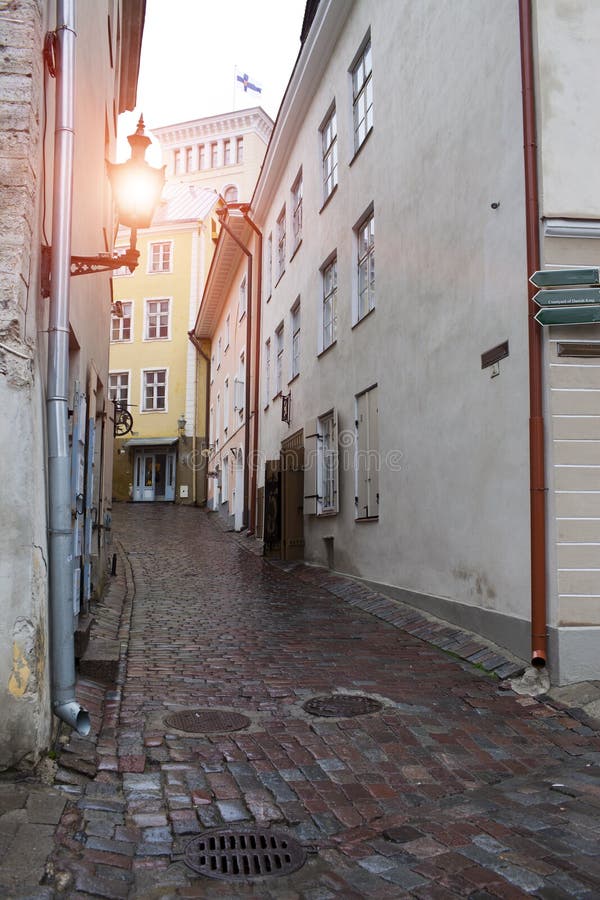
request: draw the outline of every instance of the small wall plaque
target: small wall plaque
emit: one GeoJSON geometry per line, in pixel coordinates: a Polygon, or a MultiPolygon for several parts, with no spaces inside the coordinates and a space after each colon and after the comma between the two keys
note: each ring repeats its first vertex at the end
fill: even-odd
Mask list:
{"type": "Polygon", "coordinates": [[[509,356],[509,343],[508,340],[487,351],[481,355],[481,368],[484,369],[489,367],[500,361],[500,360],[509,356]]]}

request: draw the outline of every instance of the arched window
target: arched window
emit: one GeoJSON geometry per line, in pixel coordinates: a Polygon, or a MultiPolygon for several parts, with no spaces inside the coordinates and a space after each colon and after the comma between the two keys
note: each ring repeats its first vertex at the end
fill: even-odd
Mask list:
{"type": "Polygon", "coordinates": [[[236,202],[238,199],[238,190],[236,186],[230,185],[225,189],[224,193],[224,197],[225,201],[229,203],[232,202],[236,202]]]}

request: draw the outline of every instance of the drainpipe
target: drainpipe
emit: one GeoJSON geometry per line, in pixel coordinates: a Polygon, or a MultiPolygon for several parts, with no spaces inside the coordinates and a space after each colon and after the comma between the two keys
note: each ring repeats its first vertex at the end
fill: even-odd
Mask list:
{"type": "Polygon", "coordinates": [[[56,118],[55,122],[51,268],[52,273],[49,308],[48,336],[47,417],[49,521],[49,579],[51,646],[52,704],[54,714],[82,735],[88,734],[90,729],[89,713],[75,700],[75,668],[72,593],[73,588],[72,531],[70,484],[71,477],[68,432],[69,318],[74,139],[74,86],[75,62],[74,0],[57,0],[57,29],[56,118]]]}
{"type": "MultiPolygon", "coordinates": [[[[205,436],[208,446],[210,423],[210,390],[211,362],[209,357],[205,354],[197,337],[193,329],[188,332],[188,336],[191,342],[199,354],[206,362],[206,375],[205,398],[205,436]]],[[[207,475],[208,459],[205,466],[204,484],[205,490],[205,499],[208,494],[207,487],[207,475]]]]}
{"type": "Polygon", "coordinates": [[[239,206],[245,219],[257,235],[258,245],[257,289],[256,322],[255,362],[254,399],[253,448],[255,457],[250,472],[250,510],[249,533],[254,535],[256,528],[256,497],[258,436],[259,426],[259,392],[260,354],[262,291],[262,233],[258,227],[248,215],[249,205],[239,206]]]}
{"type": "Polygon", "coordinates": [[[244,443],[244,492],[243,515],[243,528],[250,528],[248,503],[250,466],[249,461],[250,433],[250,396],[251,352],[252,322],[252,267],[253,259],[251,251],[239,240],[229,227],[225,220],[227,209],[217,209],[216,213],[223,228],[246,255],[247,259],[247,323],[246,348],[245,357],[246,361],[245,390],[245,420],[244,443]]]}
{"type": "MultiPolygon", "coordinates": [[[[536,288],[529,283],[528,306],[530,417],[529,422],[530,444],[530,487],[531,497],[530,516],[531,538],[531,640],[532,666],[544,667],[547,660],[546,568],[546,505],[542,362],[542,328],[535,320],[536,307],[532,298],[536,288]]],[[[529,275],[540,268],[539,211],[535,103],[531,0],[519,0],[520,36],[522,80],[526,213],[527,266],[529,275]]]]}

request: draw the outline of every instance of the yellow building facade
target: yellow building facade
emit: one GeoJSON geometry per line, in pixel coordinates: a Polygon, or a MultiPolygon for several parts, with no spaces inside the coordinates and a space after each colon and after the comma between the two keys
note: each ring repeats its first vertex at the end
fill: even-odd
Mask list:
{"type": "Polygon", "coordinates": [[[113,490],[115,499],[138,501],[174,501],[199,505],[206,501],[207,390],[210,362],[210,343],[204,351],[190,342],[189,331],[193,329],[219,231],[216,209],[228,202],[247,201],[251,196],[274,124],[261,108],[256,108],[155,129],[152,133],[161,145],[167,178],[162,199],[151,226],[138,234],[139,264],[133,275],[124,268],[113,279],[109,391],[111,399],[132,416],[131,430],[115,439],[113,490]]]}

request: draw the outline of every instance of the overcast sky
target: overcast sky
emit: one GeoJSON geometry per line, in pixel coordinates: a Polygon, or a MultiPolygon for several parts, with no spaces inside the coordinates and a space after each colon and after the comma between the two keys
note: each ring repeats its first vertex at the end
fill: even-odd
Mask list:
{"type": "MultiPolygon", "coordinates": [[[[305,0],[147,0],[136,111],[121,115],[119,122],[120,143],[119,160],[129,157],[129,148],[124,137],[133,132],[141,111],[148,129],[259,105],[274,119],[297,57],[305,0]],[[236,65],[239,74],[247,74],[250,80],[262,88],[261,94],[234,88],[236,65]]],[[[155,165],[160,162],[149,150],[147,160],[155,165]]]]}

